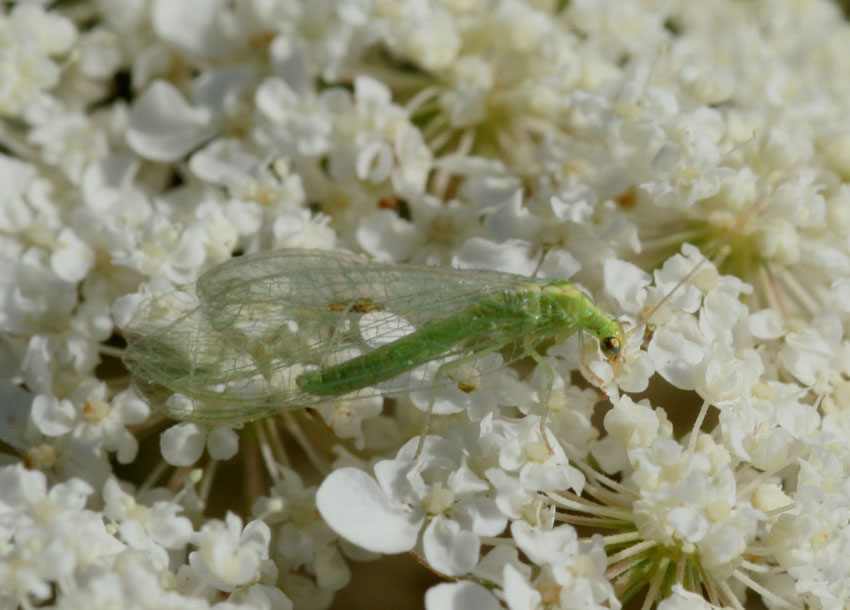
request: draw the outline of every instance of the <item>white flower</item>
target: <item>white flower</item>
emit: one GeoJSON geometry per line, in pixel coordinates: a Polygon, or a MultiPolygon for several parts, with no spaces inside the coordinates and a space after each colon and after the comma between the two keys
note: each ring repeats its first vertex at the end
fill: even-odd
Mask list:
{"type": "MultiPolygon", "coordinates": [[[[483,494],[490,486],[470,470],[461,455],[446,442],[429,439],[419,460],[404,457],[380,462],[375,465],[376,480],[358,469],[346,468],[336,471],[324,481],[317,494],[317,507],[330,526],[341,535],[364,548],[379,552],[399,552],[412,549],[417,541],[420,528],[427,521],[422,543],[425,558],[434,569],[448,575],[459,575],[470,571],[477,563],[481,535],[495,536],[504,529],[507,520],[496,509],[495,503],[483,494]],[[354,495],[360,499],[355,502],[349,501],[354,495]]],[[[401,450],[400,456],[412,454],[415,438],[401,450]]]]}
{"type": "Polygon", "coordinates": [[[94,490],[85,482],[76,478],[57,484],[48,490],[46,478],[41,472],[26,470],[21,464],[0,468],[0,486],[3,490],[0,506],[0,528],[5,542],[0,563],[0,582],[7,602],[30,600],[44,601],[53,594],[53,586],[72,581],[77,573],[93,569],[122,550],[125,546],[109,534],[100,515],[84,508],[87,498],[94,490]]]}
{"type": "Polygon", "coordinates": [[[449,12],[439,5],[431,5],[427,3],[407,2],[400,4],[395,11],[386,11],[386,24],[382,23],[388,43],[401,55],[420,65],[427,70],[441,70],[451,65],[460,47],[461,40],[457,33],[455,23],[449,12]]]}
{"type": "Polygon", "coordinates": [[[321,215],[310,215],[307,210],[300,210],[289,214],[278,214],[274,221],[272,229],[274,236],[274,244],[281,247],[318,249],[332,249],[337,238],[329,226],[329,217],[321,215]]]}
{"type": "Polygon", "coordinates": [[[192,525],[188,518],[178,515],[184,509],[172,500],[157,500],[150,506],[140,503],[134,495],[122,489],[117,479],[110,477],[104,486],[103,493],[105,516],[117,523],[122,537],[130,546],[157,553],[150,558],[161,560],[155,563],[161,570],[168,566],[168,559],[163,549],[182,549],[190,539],[193,533],[192,525]],[[163,548],[157,549],[158,544],[163,548]]]}
{"type": "Polygon", "coordinates": [[[687,590],[679,584],[675,584],[672,588],[672,594],[660,602],[658,606],[658,610],[713,610],[719,607],[710,604],[702,596],[687,590]]]}
{"type": "Polygon", "coordinates": [[[120,67],[123,59],[117,35],[105,28],[96,28],[82,35],[79,46],[81,58],[79,68],[82,75],[88,78],[104,80],[113,77],[120,67]]]}
{"type": "Polygon", "coordinates": [[[168,428],[161,436],[160,445],[163,456],[168,463],[177,466],[191,466],[200,458],[205,446],[214,460],[228,460],[236,454],[238,447],[238,436],[234,430],[225,426],[220,426],[211,428],[190,422],[182,422],[168,428]]]}
{"type": "Polygon", "coordinates": [[[780,315],[775,311],[771,309],[766,309],[753,313],[750,317],[748,323],[748,329],[757,339],[773,339],[781,337],[785,333],[780,315]]]}
{"type": "Polygon", "coordinates": [[[497,610],[501,607],[497,599],[484,587],[475,583],[462,581],[454,583],[445,583],[432,587],[426,592],[425,601],[426,610],[497,610]]]}
{"type": "Polygon", "coordinates": [[[329,94],[317,100],[315,95],[303,95],[303,99],[285,80],[275,77],[269,77],[258,86],[255,96],[259,124],[267,129],[258,135],[258,138],[278,147],[281,153],[299,154],[306,156],[314,156],[327,152],[331,145],[331,138],[333,131],[333,124],[330,120],[330,104],[320,104],[328,101],[329,94]]]}
{"type": "MultiPolygon", "coordinates": [[[[182,284],[197,279],[208,260],[222,260],[228,256],[238,237],[238,231],[218,204],[214,202],[201,202],[196,208],[194,218],[189,223],[175,222],[162,213],[146,215],[127,244],[115,253],[116,263],[127,266],[147,276],[164,278],[175,284],[182,284]]],[[[179,207],[178,202],[168,202],[172,205],[179,207]]],[[[169,207],[165,202],[159,202],[163,207],[169,207]]]]}
{"type": "Polygon", "coordinates": [[[416,542],[424,517],[422,509],[414,510],[404,503],[393,499],[370,475],[356,468],[344,468],[335,471],[325,479],[316,496],[317,507],[325,520],[333,529],[356,544],[372,551],[390,553],[411,550],[416,542]]]}
{"type": "Polygon", "coordinates": [[[326,406],[320,405],[316,409],[323,417],[325,421],[339,438],[353,438],[357,449],[365,447],[367,442],[364,427],[370,420],[379,416],[383,410],[383,402],[380,397],[357,398],[346,400],[340,400],[326,406]]]}
{"type": "MultiPolygon", "coordinates": [[[[0,14],[0,331],[0,438],[25,463],[0,469],[0,606],[177,610],[325,609],[351,578],[348,561],[367,561],[378,552],[410,552],[450,580],[427,593],[427,607],[614,608],[633,591],[648,590],[647,607],[762,604],[771,607],[848,607],[848,447],[850,432],[850,130],[847,126],[848,25],[835,1],[664,3],[648,1],[386,0],[99,0],[93,3],[18,2],[0,14]],[[336,313],[326,302],[295,304],[275,268],[265,270],[281,289],[262,307],[257,293],[233,294],[235,321],[210,302],[198,310],[193,281],[221,260],[276,248],[350,248],[384,260],[502,271],[572,281],[596,303],[552,330],[532,354],[507,317],[425,365],[358,394],[316,401],[277,381],[385,345],[449,311],[470,313],[491,294],[478,281],[462,303],[399,317],[391,306],[409,283],[376,276],[374,316],[348,312],[298,346],[284,338],[336,313]],[[214,330],[217,348],[233,358],[233,387],[258,393],[257,413],[276,417],[244,424],[244,432],[197,421],[192,387],[159,405],[155,386],[134,380],[150,405],[128,390],[118,351],[123,333],[174,332],[194,355],[198,335],[214,330]],[[603,359],[580,314],[601,312],[620,322],[625,342],[617,356],[603,359]],[[421,456],[414,452],[435,369],[452,360],[459,364],[434,392],[433,417],[421,456]],[[253,504],[253,522],[243,528],[244,499],[253,504]],[[229,330],[251,325],[253,342],[229,330]],[[316,408],[296,409],[299,395],[316,408]],[[167,413],[185,420],[164,425],[167,413]],[[257,374],[240,378],[242,364],[257,374]]],[[[515,313],[524,334],[546,317],[529,300],[515,313]]]]}
{"type": "Polygon", "coordinates": [[[803,401],[805,390],[794,384],[785,384],[773,381],[768,383],[761,382],[753,386],[752,396],[724,406],[720,413],[720,424],[724,434],[725,442],[731,451],[757,468],[770,471],[785,465],[794,451],[795,439],[807,439],[819,429],[827,431],[831,428],[826,420],[822,422],[817,410],[803,401]]]}
{"type": "Polygon", "coordinates": [[[410,258],[424,243],[424,236],[419,228],[414,224],[398,216],[395,212],[388,210],[380,210],[369,217],[358,227],[357,232],[358,243],[367,253],[380,260],[403,261],[410,258]]]}
{"type": "Polygon", "coordinates": [[[730,573],[741,560],[741,556],[755,535],[757,523],[765,518],[762,513],[737,497],[735,475],[729,467],[730,457],[725,449],[715,444],[709,437],[701,435],[697,443],[695,452],[690,453],[673,440],[658,438],[650,447],[632,450],[629,455],[635,467],[631,478],[640,496],[633,506],[635,522],[644,538],[657,541],[665,545],[677,545],[689,552],[698,550],[702,565],[707,569],[721,575],[730,573]]]}
{"type": "Polygon", "coordinates": [[[300,477],[292,470],[280,467],[281,476],[268,497],[260,498],[251,509],[255,516],[274,526],[272,543],[275,549],[274,559],[279,569],[301,574],[305,571],[315,576],[316,584],[325,591],[337,591],[349,583],[351,575],[340,548],[338,538],[325,522],[316,518],[316,487],[305,487],[300,477]]]}
{"type": "Polygon", "coordinates": [[[508,474],[516,477],[522,487],[531,491],[547,491],[573,489],[580,493],[585,481],[581,472],[570,465],[560,445],[552,438],[546,441],[552,446],[550,452],[540,435],[540,419],[533,416],[527,416],[517,421],[508,421],[494,420],[490,426],[482,427],[480,442],[484,453],[492,459],[495,457],[499,474],[508,474]]]}
{"type": "Polygon", "coordinates": [[[632,449],[651,446],[656,438],[660,436],[669,438],[672,434],[672,426],[668,420],[664,411],[660,409],[652,410],[647,402],[643,401],[636,403],[628,396],[624,396],[614,401],[614,408],[606,413],[604,421],[604,426],[609,435],[618,441],[618,444],[626,449],[632,449]]]}
{"type": "Polygon", "coordinates": [[[44,92],[52,88],[58,83],[61,73],[60,67],[53,58],[67,53],[71,48],[77,35],[76,29],[71,21],[54,12],[48,12],[35,3],[15,7],[0,20],[0,39],[6,51],[0,63],[0,80],[3,84],[0,94],[0,113],[4,116],[15,116],[32,112],[34,108],[45,103],[44,92]]]}
{"type": "Polygon", "coordinates": [[[550,529],[534,527],[523,521],[517,521],[512,524],[511,532],[520,549],[529,556],[533,563],[542,567],[540,574],[533,581],[534,588],[545,593],[544,602],[566,608],[577,607],[593,607],[605,604],[613,608],[620,607],[611,584],[605,576],[606,560],[603,541],[600,535],[590,540],[580,542],[573,527],[565,525],[550,529]]]}
{"type": "Polygon", "coordinates": [[[199,549],[190,553],[189,562],[193,570],[207,583],[223,591],[231,591],[239,586],[258,582],[263,564],[268,561],[269,551],[268,547],[271,534],[267,525],[260,521],[249,522],[243,529],[242,520],[230,512],[223,521],[208,521],[195,536],[194,543],[199,549]]]}
{"type": "Polygon", "coordinates": [[[40,147],[42,156],[49,162],[58,166],[75,185],[79,182],[88,163],[99,160],[109,152],[108,135],[103,127],[83,113],[54,114],[44,118],[30,133],[29,140],[40,147]]]}
{"type": "Polygon", "coordinates": [[[816,383],[834,358],[837,345],[841,338],[843,333],[837,317],[829,314],[824,314],[810,325],[795,332],[790,332],[784,336],[784,345],[777,356],[781,363],[797,380],[806,385],[811,385],[816,383]]]}
{"type": "Polygon", "coordinates": [[[212,109],[202,106],[191,106],[174,86],[164,81],[154,81],[137,101],[133,108],[130,125],[127,135],[127,141],[134,151],[144,157],[160,161],[176,160],[211,137],[216,133],[217,127],[212,109]]]}
{"type": "Polygon", "coordinates": [[[530,251],[530,244],[520,240],[513,240],[504,243],[498,244],[482,238],[471,238],[462,245],[452,261],[452,266],[463,268],[488,268],[523,275],[532,275],[538,262],[530,251]]]}
{"type": "Polygon", "coordinates": [[[84,243],[70,228],[63,228],[57,236],[57,247],[51,255],[51,267],[59,278],[71,283],[75,283],[83,279],[93,267],[95,255],[91,248],[84,243]]]}
{"type": "Polygon", "coordinates": [[[127,427],[143,423],[149,415],[149,407],[130,391],[124,392],[113,398],[111,405],[106,399],[106,385],[90,382],[80,384],[71,400],[60,400],[52,396],[43,394],[36,397],[32,407],[32,421],[44,435],[56,437],[70,434],[74,441],[92,447],[97,451],[114,451],[120,463],[128,463],[134,459],[138,446],[135,437],[128,432],[127,427]]]}
{"type": "Polygon", "coordinates": [[[83,608],[105,608],[114,607],[147,609],[190,610],[208,610],[211,606],[208,601],[196,595],[184,595],[174,590],[174,575],[156,568],[143,554],[132,550],[127,550],[118,555],[110,569],[91,573],[74,589],[58,596],[56,607],[65,610],[77,610],[83,608]]]}
{"type": "Polygon", "coordinates": [[[228,26],[228,21],[224,3],[218,2],[195,2],[191,0],[180,0],[174,1],[158,0],[153,3],[151,11],[151,21],[156,34],[183,54],[197,58],[211,58],[227,55],[238,51],[243,43],[228,26]]]}
{"type": "Polygon", "coordinates": [[[814,450],[809,459],[801,461],[793,503],[771,526],[767,540],[768,544],[777,545],[777,559],[794,579],[796,591],[805,600],[820,607],[836,607],[848,603],[848,594],[845,585],[850,572],[841,549],[847,545],[850,521],[848,517],[848,499],[850,495],[846,481],[847,459],[842,455],[837,455],[825,448],[814,450]]]}
{"type": "Polygon", "coordinates": [[[294,607],[293,603],[286,594],[277,587],[260,584],[238,588],[229,596],[227,601],[215,604],[214,610],[263,610],[267,609],[282,610],[290,610],[294,607]]]}

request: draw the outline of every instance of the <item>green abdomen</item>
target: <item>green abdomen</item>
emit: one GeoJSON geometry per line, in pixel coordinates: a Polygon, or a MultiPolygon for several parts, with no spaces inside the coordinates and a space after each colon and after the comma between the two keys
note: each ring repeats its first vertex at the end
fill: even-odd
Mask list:
{"type": "Polygon", "coordinates": [[[302,374],[295,379],[301,390],[310,394],[324,396],[338,396],[388,380],[439,357],[463,341],[487,331],[492,325],[492,321],[485,321],[480,314],[479,308],[475,307],[470,311],[441,320],[426,323],[422,328],[391,343],[379,347],[368,353],[331,367],[302,374]]]}

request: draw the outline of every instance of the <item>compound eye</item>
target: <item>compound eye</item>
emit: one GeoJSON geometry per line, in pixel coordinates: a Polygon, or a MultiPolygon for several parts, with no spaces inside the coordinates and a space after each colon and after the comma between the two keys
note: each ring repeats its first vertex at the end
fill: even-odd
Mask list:
{"type": "Polygon", "coordinates": [[[609,336],[602,339],[601,344],[603,354],[608,358],[616,357],[619,353],[621,348],[621,343],[618,337],[613,336],[609,336]]]}

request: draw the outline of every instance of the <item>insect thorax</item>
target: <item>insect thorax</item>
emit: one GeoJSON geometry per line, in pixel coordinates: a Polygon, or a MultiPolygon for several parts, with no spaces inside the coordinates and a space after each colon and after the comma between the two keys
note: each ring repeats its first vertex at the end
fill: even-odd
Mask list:
{"type": "Polygon", "coordinates": [[[510,333],[514,338],[531,335],[551,336],[566,332],[574,332],[584,316],[589,302],[586,296],[569,283],[561,281],[546,283],[528,283],[508,289],[475,306],[473,317],[492,320],[494,332],[501,328],[510,329],[510,333]]]}
{"type": "Polygon", "coordinates": [[[622,332],[618,323],[595,304],[593,300],[569,282],[563,281],[554,281],[541,287],[542,293],[563,310],[558,315],[568,320],[573,320],[579,329],[591,333],[601,340],[611,337],[622,339],[622,332]]]}

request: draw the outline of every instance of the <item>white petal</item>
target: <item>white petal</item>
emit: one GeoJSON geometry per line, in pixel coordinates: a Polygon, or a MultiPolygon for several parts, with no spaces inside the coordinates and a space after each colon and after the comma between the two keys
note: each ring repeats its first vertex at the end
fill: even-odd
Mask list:
{"type": "Polygon", "coordinates": [[[487,216],[484,222],[484,226],[490,236],[497,241],[501,241],[514,238],[525,239],[533,241],[546,223],[544,219],[532,213],[524,202],[522,189],[516,189],[509,199],[499,204],[493,212],[487,216]]]}
{"type": "Polygon", "coordinates": [[[195,463],[200,457],[204,448],[206,437],[206,431],[199,425],[188,422],[184,422],[175,425],[164,431],[160,439],[160,450],[166,462],[175,466],[189,466],[195,463]]]}
{"type": "Polygon", "coordinates": [[[479,557],[480,541],[477,535],[467,530],[463,530],[457,522],[438,517],[433,519],[423,535],[423,546],[426,560],[436,571],[449,576],[458,576],[470,572],[476,565],[479,557]]]}
{"type": "Polygon", "coordinates": [[[625,469],[629,464],[628,458],[625,447],[619,440],[610,435],[593,444],[591,448],[591,453],[600,465],[601,471],[610,475],[625,469]]]}
{"type": "Polygon", "coordinates": [[[116,410],[120,413],[120,418],[124,425],[138,425],[144,423],[150,415],[150,406],[142,400],[135,394],[133,390],[129,389],[116,395],[112,400],[112,408],[116,410]]]}
{"type": "Polygon", "coordinates": [[[277,77],[267,77],[257,89],[255,96],[255,103],[258,110],[264,117],[277,124],[282,125],[293,116],[293,109],[297,107],[298,97],[287,82],[277,77]]]}
{"type": "Polygon", "coordinates": [[[530,585],[524,576],[511,563],[504,566],[503,581],[503,586],[507,605],[510,610],[526,610],[538,608],[541,602],[541,596],[540,592],[530,585]]]}
{"type": "Polygon", "coordinates": [[[528,243],[520,240],[508,240],[502,243],[496,243],[483,238],[475,237],[466,240],[452,260],[452,265],[459,268],[478,269],[494,269],[516,274],[530,276],[534,274],[539,260],[539,254],[532,254],[528,243]]]}
{"type": "Polygon", "coordinates": [[[526,578],[530,577],[532,570],[531,566],[520,561],[518,549],[512,547],[500,545],[490,550],[479,562],[473,573],[476,577],[498,584],[502,584],[504,568],[509,564],[522,573],[526,578]]]}
{"type": "Polygon", "coordinates": [[[122,211],[126,208],[128,193],[132,193],[133,182],[141,162],[135,155],[126,154],[122,155],[115,154],[98,160],[89,164],[83,174],[82,181],[82,196],[87,207],[95,212],[104,213],[111,210],[116,206],[123,206],[122,211]]]}
{"type": "MultiPolygon", "coordinates": [[[[427,438],[422,458],[418,460],[407,459],[383,460],[374,465],[375,477],[380,487],[389,498],[411,505],[417,505],[429,490],[422,477],[422,472],[430,456],[440,455],[441,445],[447,441],[438,437],[427,438]]],[[[413,447],[415,439],[411,439],[399,453],[400,457],[409,453],[412,458],[414,451],[413,447]]]]}
{"type": "Polygon", "coordinates": [[[127,131],[126,140],[131,149],[143,157],[158,161],[171,161],[178,160],[214,134],[216,129],[213,116],[209,109],[190,105],[179,91],[172,84],[162,81],[154,81],[135,102],[131,112],[130,125],[127,131]]]}
{"type": "Polygon", "coordinates": [[[467,582],[457,582],[453,583],[444,583],[431,588],[427,592],[425,598],[426,610],[498,610],[501,606],[495,597],[485,588],[475,583],[467,582]]]}
{"type": "Polygon", "coordinates": [[[53,11],[49,12],[35,3],[25,3],[14,7],[11,12],[11,24],[7,25],[12,31],[17,30],[25,32],[27,36],[34,36],[36,43],[41,50],[49,55],[65,54],[78,39],[78,34],[73,22],[53,11]]]}
{"type": "Polygon", "coordinates": [[[125,428],[121,428],[114,433],[114,440],[112,446],[118,445],[115,455],[118,462],[122,464],[129,464],[135,459],[139,445],[135,437],[125,428]]]}
{"type": "Polygon", "coordinates": [[[482,536],[497,536],[503,532],[507,524],[507,517],[501,512],[493,499],[481,496],[476,496],[454,506],[452,515],[466,524],[476,533],[482,536]]]}
{"type": "Polygon", "coordinates": [[[687,339],[684,334],[665,328],[659,328],[655,333],[652,341],[647,350],[655,364],[656,369],[661,376],[673,385],[684,390],[693,390],[695,386],[694,373],[694,366],[700,362],[704,356],[703,348],[698,344],[687,339]]]}
{"type": "Polygon", "coordinates": [[[45,498],[47,494],[47,480],[44,472],[26,469],[21,463],[7,465],[0,469],[0,489],[3,489],[3,494],[0,498],[0,506],[3,510],[4,516],[13,511],[7,509],[16,509],[27,508],[45,498]]]}
{"type": "Polygon", "coordinates": [[[470,495],[486,492],[489,488],[489,484],[477,475],[468,465],[465,458],[460,467],[449,475],[449,485],[453,492],[458,495],[470,495]]]}
{"type": "Polygon", "coordinates": [[[369,76],[364,75],[355,78],[354,87],[354,93],[359,107],[364,108],[381,108],[390,105],[392,100],[392,93],[386,84],[369,76]]]}
{"type": "Polygon", "coordinates": [[[831,287],[834,298],[832,300],[834,304],[834,308],[845,313],[850,311],[850,279],[842,279],[834,282],[831,287]]]}
{"type": "Polygon", "coordinates": [[[0,428],[0,440],[21,451],[28,449],[31,445],[27,431],[30,421],[34,399],[32,394],[24,390],[18,385],[8,381],[0,381],[0,395],[4,396],[0,404],[0,420],[3,424],[0,428]]]}
{"type": "MultiPolygon", "coordinates": [[[[455,384],[438,388],[434,395],[434,402],[432,406],[432,413],[441,415],[452,414],[467,410],[471,403],[471,395],[463,391],[455,384]]],[[[430,402],[432,389],[427,389],[418,390],[411,392],[409,396],[411,401],[416,408],[422,411],[426,411],[430,402]]]]}
{"type": "MultiPolygon", "coordinates": [[[[655,373],[655,365],[651,357],[644,350],[638,350],[628,355],[627,362],[627,366],[621,368],[616,380],[618,385],[622,391],[632,393],[639,393],[645,391],[648,386],[650,377],[655,373]]],[[[591,363],[591,369],[595,371],[595,363],[591,363]]]]}
{"type": "Polygon", "coordinates": [[[750,315],[748,322],[749,331],[757,338],[764,339],[774,339],[780,337],[786,332],[780,316],[776,310],[770,309],[765,309],[750,315]]]}
{"type": "Polygon", "coordinates": [[[214,459],[219,460],[227,460],[233,457],[238,450],[238,434],[231,428],[224,426],[220,426],[212,429],[209,433],[207,439],[207,445],[210,456],[214,459]]]}
{"type": "Polygon", "coordinates": [[[660,428],[658,416],[649,405],[636,403],[629,397],[625,396],[615,401],[614,407],[605,414],[604,421],[605,430],[615,439],[626,448],[649,447],[657,436],[660,428]]]}
{"type": "Polygon", "coordinates": [[[343,468],[331,473],[323,482],[316,493],[316,506],[328,525],[341,536],[366,549],[386,553],[397,553],[409,551],[414,547],[423,521],[421,514],[398,502],[392,502],[383,492],[375,480],[365,472],[355,468],[343,468]]]}
{"type": "Polygon", "coordinates": [[[62,279],[70,283],[75,283],[84,279],[94,265],[95,259],[94,250],[78,237],[74,231],[66,227],[59,231],[50,260],[52,270],[62,279]]]}
{"type": "Polygon", "coordinates": [[[363,181],[367,180],[373,184],[381,184],[389,178],[394,165],[394,161],[393,152],[389,144],[383,141],[376,141],[365,145],[362,150],[360,150],[356,160],[356,174],[358,178],[363,181]]]}
{"type": "Polygon", "coordinates": [[[612,296],[623,311],[638,312],[646,299],[646,289],[651,279],[648,274],[633,264],[616,259],[607,259],[603,266],[603,278],[606,292],[612,296]]]}
{"type": "Polygon", "coordinates": [[[276,586],[272,586],[256,583],[236,590],[227,597],[227,602],[213,606],[217,608],[232,608],[257,609],[292,610],[293,602],[276,586]]]}
{"type": "Polygon", "coordinates": [[[153,28],[156,34],[181,53],[194,57],[223,57],[236,50],[236,45],[226,37],[222,27],[221,18],[224,13],[221,0],[156,0],[151,9],[151,19],[153,28]]]}
{"type": "Polygon", "coordinates": [[[357,228],[356,235],[358,244],[367,252],[376,258],[383,260],[400,261],[408,258],[421,247],[425,240],[421,230],[414,224],[398,216],[395,212],[388,210],[379,210],[370,216],[357,228]]]}
{"type": "Polygon", "coordinates": [[[569,279],[581,269],[581,263],[570,252],[556,248],[547,252],[541,265],[537,276],[544,278],[569,279]]]}
{"type": "Polygon", "coordinates": [[[206,182],[216,185],[226,186],[248,178],[251,171],[261,164],[261,160],[251,153],[237,139],[218,139],[193,154],[190,159],[189,166],[192,173],[206,182]]]}
{"type": "Polygon", "coordinates": [[[74,406],[69,400],[61,400],[50,395],[40,394],[32,401],[32,420],[42,434],[49,436],[60,436],[68,433],[73,429],[76,413],[74,406]]]}
{"type": "Polygon", "coordinates": [[[550,205],[556,217],[561,220],[579,224],[589,222],[593,213],[595,201],[588,200],[595,197],[589,193],[582,190],[564,190],[557,196],[550,197],[550,205]]]}
{"type": "Polygon", "coordinates": [[[80,42],[79,51],[79,68],[82,74],[91,79],[109,79],[121,66],[123,58],[118,38],[113,33],[101,28],[96,28],[88,33],[80,42]]]}
{"type": "Polygon", "coordinates": [[[703,514],[696,507],[678,506],[671,509],[667,512],[666,519],[676,530],[677,534],[680,538],[694,542],[702,540],[708,532],[708,524],[703,514]]]}
{"type": "Polygon", "coordinates": [[[785,338],[786,345],[779,351],[779,359],[782,364],[797,380],[806,385],[814,384],[821,372],[827,369],[829,363],[834,355],[832,349],[822,337],[813,329],[809,328],[800,333],[789,334],[785,338]]]}
{"type": "Polygon", "coordinates": [[[658,610],[712,610],[716,606],[710,605],[701,595],[685,590],[679,583],[672,586],[672,595],[660,602],[657,607],[658,610]]]}
{"type": "Polygon", "coordinates": [[[315,570],[317,582],[322,588],[334,591],[341,589],[349,583],[351,578],[351,573],[346,560],[335,545],[327,545],[317,550],[313,561],[313,565],[315,570]]]}
{"type": "Polygon", "coordinates": [[[576,551],[579,543],[577,531],[570,525],[563,525],[550,529],[543,527],[534,526],[524,521],[514,521],[511,525],[511,533],[519,549],[534,563],[541,565],[548,562],[558,562],[576,551]]]}

